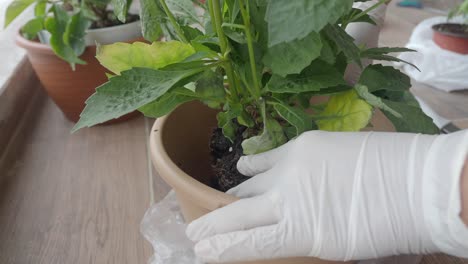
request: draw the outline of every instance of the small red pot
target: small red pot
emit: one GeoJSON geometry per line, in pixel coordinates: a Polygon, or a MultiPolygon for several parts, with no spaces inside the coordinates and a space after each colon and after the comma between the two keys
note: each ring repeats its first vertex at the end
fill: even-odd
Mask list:
{"type": "Polygon", "coordinates": [[[433,39],[435,43],[443,49],[465,55],[468,54],[468,31],[466,30],[467,26],[460,24],[445,23],[443,24],[437,24],[432,27],[434,31],[433,39]]]}

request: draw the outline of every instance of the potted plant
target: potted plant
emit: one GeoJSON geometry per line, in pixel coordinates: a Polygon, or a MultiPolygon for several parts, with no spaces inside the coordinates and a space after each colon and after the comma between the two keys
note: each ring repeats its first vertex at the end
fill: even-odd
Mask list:
{"type": "Polygon", "coordinates": [[[433,39],[436,44],[442,48],[447,50],[462,54],[468,54],[468,0],[463,0],[465,1],[458,6],[449,14],[447,23],[443,23],[434,25],[433,28],[434,32],[433,39]],[[466,21],[457,23],[449,21],[457,16],[460,16],[466,21]]]}
{"type": "Polygon", "coordinates": [[[106,0],[60,0],[56,1],[34,0],[14,0],[7,8],[5,20],[5,26],[7,26],[30,5],[34,5],[34,12],[35,16],[22,27],[16,38],[17,44],[26,50],[30,61],[38,77],[49,95],[63,112],[68,119],[75,122],[79,120],[79,113],[83,110],[85,101],[94,91],[96,87],[107,81],[105,70],[94,57],[96,50],[96,43],[108,44],[120,41],[126,41],[131,42],[137,39],[141,39],[141,32],[139,16],[127,13],[132,0],[120,0],[116,1],[106,0]],[[107,10],[111,5],[114,11],[107,10]]]}
{"type": "MultiPolygon", "coordinates": [[[[344,80],[345,70],[351,64],[362,65],[361,58],[393,61],[400,60],[388,54],[392,52],[411,51],[403,48],[369,48],[356,46],[345,30],[348,24],[358,21],[372,22],[367,13],[386,1],[381,1],[365,11],[353,9],[353,0],[312,1],[308,0],[285,1],[207,0],[206,6],[209,17],[204,32],[178,23],[168,7],[163,9],[177,40],[164,42],[105,45],[98,50],[97,57],[114,75],[107,83],[98,88],[89,101],[73,131],[119,117],[137,109],[148,116],[158,118],[152,130],[150,146],[153,162],[162,178],[175,189],[187,222],[236,200],[223,192],[246,179],[235,168],[240,155],[255,154],[276,148],[304,132],[318,129],[332,131],[358,131],[369,127],[373,116],[378,115],[391,121],[396,130],[404,132],[438,133],[438,129],[422,111],[409,90],[411,85],[409,77],[392,67],[378,64],[365,67],[357,84],[349,84],[344,80]],[[324,103],[315,103],[318,96],[327,97],[324,103]]],[[[326,263],[316,259],[300,258],[257,263],[326,263]]],[[[165,0],[158,0],[162,7],[167,7],[165,0]]]]}

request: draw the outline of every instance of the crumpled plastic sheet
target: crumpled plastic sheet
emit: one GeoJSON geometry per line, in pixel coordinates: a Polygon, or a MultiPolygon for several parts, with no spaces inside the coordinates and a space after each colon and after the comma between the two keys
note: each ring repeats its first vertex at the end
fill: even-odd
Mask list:
{"type": "MultiPolygon", "coordinates": [[[[144,237],[152,244],[154,251],[154,255],[149,259],[148,264],[205,264],[196,258],[193,249],[194,243],[189,240],[185,234],[186,224],[176,198],[175,192],[171,191],[162,201],[151,206],[145,214],[141,223],[140,230],[144,237]]],[[[361,261],[357,264],[419,264],[421,256],[400,256],[376,260],[361,261]]]]}
{"type": "MultiPolygon", "coordinates": [[[[433,33],[432,26],[439,23],[447,23],[447,17],[433,17],[423,21],[414,29],[411,37],[406,47],[418,51],[416,52],[406,52],[401,54],[399,58],[415,64],[419,70],[409,65],[397,63],[397,66],[401,67],[411,78],[419,82],[427,84],[431,86],[447,92],[468,89],[468,78],[466,78],[468,70],[468,55],[463,55],[440,48],[432,39],[433,33]]],[[[449,21],[456,24],[464,21],[464,17],[456,17],[449,21]]]]}
{"type": "Polygon", "coordinates": [[[154,250],[154,254],[147,263],[151,264],[204,264],[197,260],[193,250],[194,243],[188,239],[185,233],[186,225],[176,198],[175,192],[171,191],[162,201],[151,206],[147,211],[144,216],[140,226],[140,230],[143,235],[152,245],[154,250]]]}

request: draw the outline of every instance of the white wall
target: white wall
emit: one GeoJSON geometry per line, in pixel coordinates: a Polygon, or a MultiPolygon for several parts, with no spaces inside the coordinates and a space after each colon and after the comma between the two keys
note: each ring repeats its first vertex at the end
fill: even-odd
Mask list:
{"type": "Polygon", "coordinates": [[[15,35],[18,31],[21,26],[32,16],[33,12],[33,7],[30,8],[9,25],[7,29],[4,29],[5,12],[7,7],[11,0],[0,0],[0,56],[1,60],[0,65],[0,94],[2,93],[6,83],[12,74],[18,64],[24,56],[25,52],[21,49],[15,45],[14,41],[15,35]]]}

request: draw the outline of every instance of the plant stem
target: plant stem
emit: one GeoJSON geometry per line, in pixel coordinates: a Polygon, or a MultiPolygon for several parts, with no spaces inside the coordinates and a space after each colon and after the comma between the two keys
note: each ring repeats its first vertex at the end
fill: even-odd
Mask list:
{"type": "Polygon", "coordinates": [[[212,8],[212,15],[213,15],[212,19],[214,19],[215,27],[219,40],[221,48],[221,50],[223,53],[223,55],[227,55],[225,54],[228,48],[227,40],[221,25],[222,25],[222,20],[221,9],[220,5],[219,0],[210,0],[210,1],[212,8]]]}
{"type": "Polygon", "coordinates": [[[189,43],[189,42],[185,36],[183,31],[172,13],[169,9],[167,5],[165,0],[160,0],[160,4],[161,4],[164,10],[164,11],[168,17],[170,22],[174,28],[177,33],[177,34],[181,41],[185,43],[189,43]]]}
{"type": "Polygon", "coordinates": [[[210,14],[214,27],[216,30],[220,44],[221,50],[223,56],[226,61],[224,68],[225,69],[230,90],[234,100],[239,101],[238,93],[234,77],[233,67],[229,58],[229,49],[228,45],[227,38],[222,28],[222,18],[220,5],[219,0],[209,0],[210,14]]]}
{"type": "Polygon", "coordinates": [[[254,85],[255,90],[254,88],[255,93],[254,95],[258,100],[261,96],[261,90],[257,75],[257,69],[255,59],[255,55],[253,45],[253,40],[252,36],[251,29],[250,15],[245,8],[244,0],[239,0],[239,4],[244,23],[244,28],[247,40],[247,41],[250,63],[254,85]]]}
{"type": "Polygon", "coordinates": [[[222,27],[227,27],[236,28],[240,29],[245,30],[245,26],[243,25],[236,24],[230,23],[224,23],[223,22],[222,27]]]}

